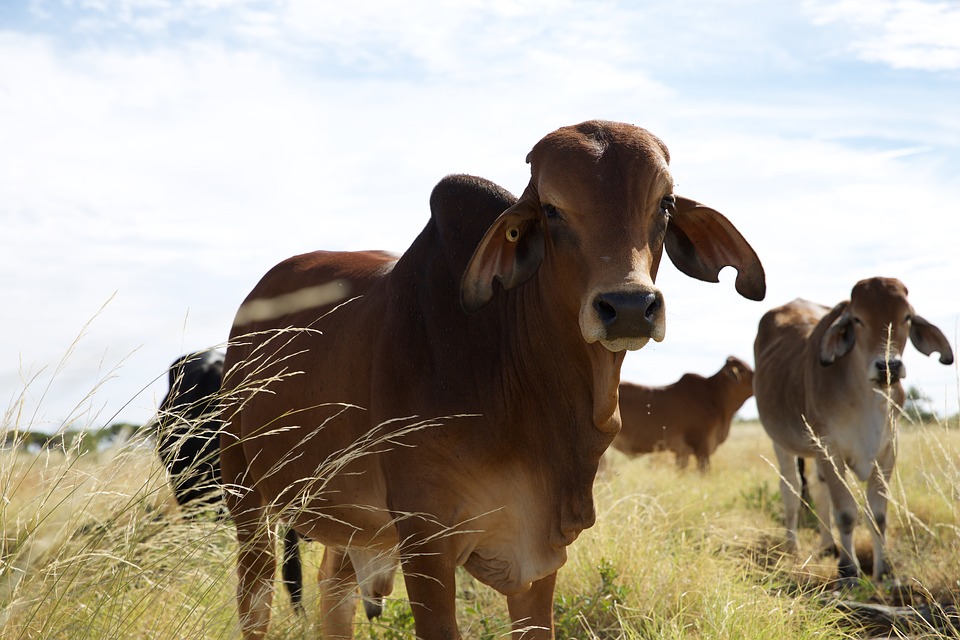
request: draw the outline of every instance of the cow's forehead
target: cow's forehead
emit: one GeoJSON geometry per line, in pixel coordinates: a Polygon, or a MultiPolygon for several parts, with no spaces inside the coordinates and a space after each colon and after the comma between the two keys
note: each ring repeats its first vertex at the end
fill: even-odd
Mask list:
{"type": "Polygon", "coordinates": [[[656,136],[643,128],[621,123],[602,121],[589,121],[576,125],[560,128],[544,137],[533,149],[528,156],[527,161],[535,165],[546,157],[568,157],[580,160],[597,162],[614,154],[626,158],[631,156],[639,160],[647,160],[653,164],[665,166],[669,164],[669,152],[665,144],[656,136]]]}
{"type": "Polygon", "coordinates": [[[910,307],[907,297],[907,289],[899,280],[892,278],[873,278],[858,282],[854,287],[851,294],[851,304],[857,309],[875,314],[879,317],[897,313],[910,307]]]}
{"type": "Polygon", "coordinates": [[[562,193],[578,194],[591,199],[596,197],[598,188],[604,194],[618,194],[624,198],[658,199],[673,190],[673,181],[669,168],[669,156],[666,146],[656,136],[641,128],[623,124],[593,121],[557,130],[540,141],[528,156],[533,180],[541,195],[549,199],[562,193]]]}

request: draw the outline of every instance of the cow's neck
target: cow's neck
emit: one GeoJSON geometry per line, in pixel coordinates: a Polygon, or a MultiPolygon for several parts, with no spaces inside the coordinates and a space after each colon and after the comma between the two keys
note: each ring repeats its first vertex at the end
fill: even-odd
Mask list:
{"type": "Polygon", "coordinates": [[[460,276],[433,247],[431,225],[410,251],[417,259],[402,258],[391,276],[399,332],[416,342],[420,358],[448,388],[458,388],[457,403],[472,395],[474,401],[449,407],[454,412],[476,411],[488,417],[487,429],[503,431],[496,436],[505,441],[526,438],[540,438],[537,448],[557,448],[559,453],[577,446],[575,440],[591,441],[586,459],[599,458],[603,448],[594,441],[608,441],[619,426],[617,391],[623,353],[612,353],[599,344],[587,344],[582,337],[576,310],[562,307],[558,299],[562,284],[545,282],[541,272],[530,281],[508,292],[497,288],[489,305],[474,314],[465,314],[459,304],[460,276]],[[517,428],[522,413],[524,426],[517,428]]]}
{"type": "MultiPolygon", "coordinates": [[[[533,474],[545,489],[543,508],[565,537],[592,525],[594,518],[592,487],[600,459],[618,429],[617,392],[623,354],[610,352],[598,344],[587,344],[582,337],[576,312],[559,306],[557,290],[536,277],[511,291],[496,290],[490,304],[474,314],[465,314],[459,306],[459,277],[435,251],[422,251],[418,260],[400,260],[390,279],[396,295],[389,315],[395,319],[394,330],[417,347],[396,363],[395,378],[420,369],[432,371],[429,389],[413,384],[419,394],[430,393],[440,409],[455,413],[475,413],[482,416],[477,429],[460,430],[456,441],[471,452],[481,451],[502,463],[519,465],[526,474],[533,474]]],[[[452,443],[446,440],[447,454],[452,443]]],[[[407,404],[416,405],[415,397],[407,404]]]]}
{"type": "Polygon", "coordinates": [[[587,344],[581,334],[577,317],[555,304],[555,291],[535,280],[505,295],[501,305],[502,322],[501,355],[510,395],[506,399],[511,407],[528,406],[531,436],[538,439],[537,446],[555,449],[558,456],[572,456],[571,465],[596,463],[619,427],[617,407],[619,376],[624,353],[613,353],[598,344],[587,344]]]}
{"type": "MultiPolygon", "coordinates": [[[[570,401],[582,402],[589,397],[588,414],[594,427],[605,430],[617,409],[617,391],[624,352],[611,352],[598,343],[586,344],[579,326],[578,312],[564,308],[557,300],[557,285],[536,279],[509,293],[501,305],[504,311],[504,332],[501,343],[512,345],[510,351],[504,354],[527,380],[539,380],[550,393],[567,395],[570,401]]],[[[585,408],[578,405],[578,409],[581,413],[585,408]]]]}
{"type": "Polygon", "coordinates": [[[617,396],[622,353],[613,353],[598,344],[589,345],[583,340],[576,316],[566,315],[552,303],[549,291],[543,291],[534,280],[504,296],[500,309],[503,319],[501,358],[505,366],[504,399],[513,412],[502,422],[503,437],[515,440],[517,450],[530,452],[517,461],[530,467],[550,488],[560,530],[569,534],[591,526],[595,517],[592,488],[601,456],[612,441],[620,425],[617,396]]]}

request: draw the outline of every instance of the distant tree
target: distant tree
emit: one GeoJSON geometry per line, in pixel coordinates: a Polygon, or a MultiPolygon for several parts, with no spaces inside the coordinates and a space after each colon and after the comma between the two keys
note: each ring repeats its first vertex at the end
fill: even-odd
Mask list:
{"type": "Polygon", "coordinates": [[[102,449],[118,443],[126,441],[139,431],[140,426],[129,423],[114,423],[102,429],[98,434],[98,449],[102,449]]]}
{"type": "Polygon", "coordinates": [[[937,421],[938,417],[932,408],[933,403],[932,399],[916,387],[910,386],[906,391],[906,397],[903,408],[905,414],[912,422],[919,423],[928,423],[937,421]]]}

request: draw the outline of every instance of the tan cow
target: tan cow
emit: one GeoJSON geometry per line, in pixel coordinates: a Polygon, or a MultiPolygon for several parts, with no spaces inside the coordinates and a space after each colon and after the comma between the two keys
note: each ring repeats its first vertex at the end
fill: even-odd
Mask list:
{"type": "Polygon", "coordinates": [[[799,299],[767,312],[761,319],[755,344],[755,394],[760,420],[773,442],[781,473],[781,493],[784,499],[788,549],[795,553],[801,489],[796,457],[815,457],[818,474],[826,483],[814,483],[814,502],[820,504],[823,544],[833,544],[830,532],[830,504],[840,533],[839,574],[842,582],[853,582],[861,573],[852,542],[859,509],[844,477],[846,469],[866,483],[873,543],[873,577],[878,580],[890,571],[884,552],[888,483],[895,464],[894,436],[898,411],[905,398],[900,380],[907,374],[901,358],[908,339],[925,356],[939,351],[941,364],[953,362],[952,348],[940,330],[916,314],[907,299],[907,289],[900,281],[890,278],[871,278],[856,283],[848,300],[830,308],[799,299]]]}
{"type": "Polygon", "coordinates": [[[506,595],[516,638],[553,638],[553,586],[569,545],[595,521],[592,487],[600,458],[620,428],[617,391],[624,352],[665,336],[664,298],[654,284],[663,248],[684,274],[714,282],[725,264],[737,268],[736,289],[747,298],[762,299],[765,289],[762,265],[738,231],[718,212],[674,194],[666,146],[648,131],[626,124],[592,121],[551,132],[530,151],[531,180],[519,199],[481,177],[449,176],[431,193],[431,219],[401,258],[376,251],[345,253],[316,252],[290,258],[267,272],[238,312],[226,358],[224,389],[234,403],[226,409],[221,458],[227,500],[237,526],[240,621],[245,638],[260,638],[268,629],[275,565],[271,520],[279,516],[303,535],[326,545],[321,574],[321,611],[325,638],[351,637],[358,581],[366,597],[388,594],[399,558],[419,639],[457,639],[455,568],[461,564],[477,579],[506,595]]]}
{"type": "Polygon", "coordinates": [[[690,455],[696,456],[699,470],[706,471],[709,467],[709,457],[728,437],[733,416],[753,393],[753,369],[741,359],[730,356],[722,368],[709,378],[693,373],[684,374],[678,381],[666,386],[653,387],[621,382],[619,390],[622,427],[611,445],[623,453],[632,456],[664,450],[675,452],[678,467],[686,468],[690,455]]]}

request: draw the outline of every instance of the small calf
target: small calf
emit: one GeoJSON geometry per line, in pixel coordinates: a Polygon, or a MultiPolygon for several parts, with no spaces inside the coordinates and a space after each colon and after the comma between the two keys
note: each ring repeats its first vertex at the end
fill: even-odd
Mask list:
{"type": "Polygon", "coordinates": [[[901,357],[908,341],[926,356],[938,351],[943,365],[953,363],[953,352],[943,332],[915,312],[907,298],[907,288],[894,278],[870,278],[856,283],[848,299],[831,308],[800,299],[770,310],[761,318],[755,343],[755,393],[760,421],[773,442],[780,469],[789,551],[796,551],[801,489],[797,457],[815,457],[819,476],[826,481],[814,485],[824,544],[831,545],[830,504],[840,533],[839,575],[842,582],[853,583],[862,573],[854,551],[853,532],[859,518],[857,501],[844,477],[848,468],[858,480],[867,483],[867,500],[871,514],[870,527],[873,538],[873,576],[875,580],[890,572],[884,551],[887,498],[896,455],[895,438],[898,409],[906,398],[900,380],[907,375],[901,357]]]}

